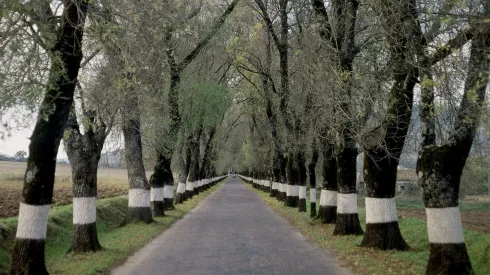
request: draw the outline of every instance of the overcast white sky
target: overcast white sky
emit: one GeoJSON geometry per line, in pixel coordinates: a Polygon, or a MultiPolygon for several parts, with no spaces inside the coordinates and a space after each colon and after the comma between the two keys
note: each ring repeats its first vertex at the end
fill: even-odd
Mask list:
{"type": "MultiPolygon", "coordinates": [[[[32,129],[22,129],[18,130],[14,130],[10,131],[11,137],[5,136],[3,140],[0,140],[0,153],[5,154],[12,156],[17,152],[22,150],[28,153],[28,148],[30,141],[29,139],[32,133],[32,129]]],[[[61,142],[57,158],[60,159],[66,159],[67,157],[66,153],[63,147],[63,143],[61,142]]]]}
{"type": "MultiPolygon", "coordinates": [[[[0,153],[12,156],[17,152],[22,150],[28,153],[28,149],[30,141],[30,137],[32,134],[36,120],[37,113],[28,111],[22,107],[18,107],[13,109],[6,111],[1,118],[0,135],[4,139],[0,139],[0,153]]],[[[57,158],[61,159],[68,158],[61,142],[57,158]]]]}

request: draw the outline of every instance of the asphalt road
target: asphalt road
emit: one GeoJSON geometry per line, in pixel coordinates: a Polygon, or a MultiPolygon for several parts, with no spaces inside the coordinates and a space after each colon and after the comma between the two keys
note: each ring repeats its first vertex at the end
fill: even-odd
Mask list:
{"type": "Polygon", "coordinates": [[[153,241],[129,258],[125,264],[113,270],[112,274],[214,274],[352,274],[346,269],[340,267],[334,255],[308,241],[292,226],[288,225],[287,221],[270,210],[260,198],[237,179],[228,178],[225,184],[204,200],[192,211],[153,241]]]}

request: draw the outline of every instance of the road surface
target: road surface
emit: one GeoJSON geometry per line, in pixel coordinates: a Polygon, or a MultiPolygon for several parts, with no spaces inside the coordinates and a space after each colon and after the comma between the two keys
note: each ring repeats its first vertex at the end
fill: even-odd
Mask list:
{"type": "Polygon", "coordinates": [[[286,220],[271,211],[255,192],[250,190],[237,179],[228,178],[221,187],[205,199],[192,211],[153,241],[129,258],[125,264],[113,270],[112,274],[120,275],[125,274],[167,274],[171,275],[192,274],[343,274],[352,274],[346,269],[340,267],[334,255],[320,248],[304,238],[297,230],[288,224],[286,220]]]}

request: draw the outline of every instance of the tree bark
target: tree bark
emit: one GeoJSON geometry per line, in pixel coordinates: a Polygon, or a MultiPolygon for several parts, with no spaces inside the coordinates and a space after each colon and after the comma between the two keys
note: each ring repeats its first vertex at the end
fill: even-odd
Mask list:
{"type": "Polygon", "coordinates": [[[418,25],[415,0],[396,3],[391,3],[379,8],[385,22],[387,31],[390,35],[389,41],[390,49],[393,85],[390,92],[387,113],[381,125],[364,136],[364,150],[366,154],[364,160],[364,176],[366,188],[366,231],[361,246],[386,250],[386,249],[405,250],[409,248],[403,238],[399,229],[396,212],[395,193],[398,162],[404,145],[410,122],[414,95],[413,89],[417,81],[418,71],[414,63],[414,52],[418,46],[416,41],[418,25]]]}
{"type": "Polygon", "coordinates": [[[287,183],[286,196],[285,205],[288,207],[298,207],[299,197],[299,185],[297,184],[299,176],[298,166],[297,163],[297,159],[293,153],[290,153],[288,157],[287,164],[287,183]]]}
{"type": "Polygon", "coordinates": [[[190,158],[189,169],[189,173],[187,182],[186,187],[186,197],[190,199],[197,193],[198,174],[199,170],[199,146],[200,132],[189,141],[190,158]]]}
{"type": "Polygon", "coordinates": [[[298,195],[298,208],[299,212],[305,212],[307,211],[306,204],[306,188],[307,174],[305,152],[301,151],[297,153],[298,173],[299,197],[298,195]]]}
{"type": "Polygon", "coordinates": [[[72,243],[69,251],[75,253],[94,252],[102,249],[97,236],[96,223],[97,172],[98,168],[98,164],[105,139],[107,135],[105,124],[97,125],[97,129],[94,133],[95,117],[95,113],[91,115],[86,114],[84,117],[90,124],[83,136],[80,132],[74,108],[72,110],[66,128],[64,140],[65,149],[67,153],[72,169],[73,193],[74,193],[73,204],[73,234],[72,243]]]}
{"type": "MultiPolygon", "coordinates": [[[[359,235],[363,233],[358,216],[356,179],[356,159],[358,153],[354,143],[350,137],[352,133],[346,133],[344,139],[348,141],[341,150],[340,148],[337,158],[337,181],[338,185],[337,202],[337,210],[336,225],[333,234],[336,235],[359,235]]],[[[350,130],[344,129],[345,133],[350,130]]]]}
{"type": "MultiPolygon", "coordinates": [[[[420,183],[423,189],[423,198],[427,216],[427,222],[430,251],[426,274],[474,274],[467,250],[464,239],[459,206],[459,192],[461,175],[472,145],[481,116],[483,105],[485,101],[485,94],[489,79],[488,72],[490,68],[490,24],[484,20],[483,17],[473,19],[470,23],[473,34],[470,53],[469,63],[463,95],[459,109],[457,119],[451,132],[447,143],[437,147],[433,140],[424,140],[424,146],[420,152],[417,164],[417,171],[420,183]]],[[[433,114],[421,113],[421,120],[428,126],[432,128],[433,114]]],[[[490,2],[484,5],[486,16],[490,11],[490,2]]],[[[434,104],[430,100],[422,102],[426,104],[434,104]]],[[[430,139],[430,131],[426,136],[430,139]]]]}
{"type": "Polygon", "coordinates": [[[310,217],[314,218],[315,217],[317,216],[316,201],[316,166],[319,158],[319,154],[318,149],[316,145],[316,141],[314,140],[312,148],[313,148],[312,157],[312,158],[308,166],[309,177],[310,183],[310,217]]]}
{"type": "Polygon", "coordinates": [[[183,138],[179,147],[178,153],[179,165],[179,181],[177,190],[175,204],[179,204],[183,203],[186,199],[186,185],[191,159],[191,153],[190,148],[187,143],[187,138],[183,138]]]}
{"type": "Polygon", "coordinates": [[[153,217],[163,216],[165,215],[164,211],[174,209],[173,202],[173,186],[174,182],[172,173],[171,168],[171,159],[166,156],[162,153],[158,153],[157,163],[154,168],[154,171],[150,178],[150,184],[151,188],[150,199],[152,214],[153,217]]]}
{"type": "Polygon", "coordinates": [[[278,161],[278,157],[277,150],[274,155],[272,167],[272,180],[273,182],[271,192],[271,197],[276,197],[277,199],[279,195],[279,191],[282,190],[281,186],[281,174],[279,165],[278,161]]]}
{"type": "MultiPolygon", "coordinates": [[[[339,65],[342,75],[347,76],[339,80],[339,85],[341,89],[346,90],[345,97],[339,108],[344,114],[350,114],[351,86],[353,75],[353,61],[358,51],[355,42],[356,24],[359,2],[355,0],[345,0],[332,2],[332,9],[335,13],[336,17],[335,23],[331,23],[323,1],[316,0],[312,0],[312,6],[320,26],[319,33],[323,40],[336,50],[335,54],[338,56],[339,65]]],[[[357,150],[355,146],[355,136],[352,119],[348,118],[347,121],[341,122],[341,127],[339,131],[342,141],[339,145],[337,160],[337,173],[338,189],[337,198],[338,204],[337,211],[336,226],[334,230],[334,235],[362,234],[362,229],[359,220],[357,210],[356,169],[356,164],[357,150]]],[[[332,204],[333,198],[331,193],[330,200],[332,204]]]]}
{"type": "MultiPolygon", "coordinates": [[[[126,223],[141,222],[149,223],[153,221],[152,217],[152,213],[150,205],[150,186],[147,180],[143,163],[140,124],[140,115],[138,97],[136,94],[129,95],[123,104],[122,110],[123,118],[123,123],[122,127],[125,145],[125,156],[128,173],[129,187],[129,192],[128,211],[126,219],[126,223]]],[[[130,92],[134,92],[132,88],[130,92]]]]}
{"type": "Polygon", "coordinates": [[[323,180],[323,184],[320,199],[320,205],[319,209],[318,216],[322,223],[329,224],[333,224],[336,222],[337,212],[337,161],[334,154],[334,145],[326,143],[328,144],[324,145],[322,150],[323,156],[322,172],[323,180]]]}
{"type": "MultiPolygon", "coordinates": [[[[57,26],[40,26],[44,29],[53,29],[52,37],[56,39],[49,50],[51,58],[51,66],[45,93],[31,139],[22,195],[19,211],[17,231],[11,258],[10,274],[48,274],[45,264],[44,252],[49,209],[52,202],[56,161],[59,146],[72,104],[75,87],[82,57],[82,44],[83,32],[88,3],[84,1],[68,1],[64,1],[64,9],[60,19],[61,23],[59,30],[54,30],[57,26]]],[[[48,5],[47,10],[52,11],[48,5]]]]}

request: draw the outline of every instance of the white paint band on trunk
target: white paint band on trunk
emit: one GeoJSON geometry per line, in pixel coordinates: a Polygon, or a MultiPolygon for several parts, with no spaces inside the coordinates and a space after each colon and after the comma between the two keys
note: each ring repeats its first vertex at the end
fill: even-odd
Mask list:
{"type": "Polygon", "coordinates": [[[197,181],[197,187],[202,187],[203,183],[202,180],[198,180],[200,181],[197,181]]]}
{"type": "Polygon", "coordinates": [[[265,180],[265,187],[271,187],[271,181],[267,180],[265,180]]]}
{"type": "Polygon", "coordinates": [[[171,185],[165,185],[164,188],[164,198],[173,198],[173,186],[171,185]]]}
{"type": "Polygon", "coordinates": [[[292,197],[298,197],[299,195],[299,187],[301,186],[295,185],[289,185],[288,183],[286,191],[287,196],[292,197]]]}
{"type": "Polygon", "coordinates": [[[429,242],[432,243],[448,244],[453,243],[464,243],[464,238],[462,225],[460,211],[459,207],[450,207],[446,208],[426,208],[428,234],[429,242]]]}
{"type": "Polygon", "coordinates": [[[272,182],[271,190],[272,188],[272,190],[276,190],[277,188],[277,182],[272,182]]]}
{"type": "Polygon", "coordinates": [[[379,198],[365,197],[366,219],[366,223],[370,224],[377,223],[386,223],[393,222],[397,221],[397,215],[395,198],[379,198]]]}
{"type": "Polygon", "coordinates": [[[150,193],[150,201],[163,201],[164,195],[164,188],[153,188],[152,186],[150,193]]]}
{"type": "Polygon", "coordinates": [[[186,191],[193,191],[194,189],[194,184],[196,183],[192,182],[187,182],[186,185],[186,191]]]}
{"type": "Polygon", "coordinates": [[[321,190],[320,199],[320,205],[323,206],[337,206],[337,193],[338,192],[329,190],[323,189],[321,190]]]}
{"type": "Polygon", "coordinates": [[[354,214],[358,213],[357,200],[357,194],[355,193],[346,194],[338,193],[337,196],[337,213],[344,214],[354,214]]]}
{"type": "Polygon", "coordinates": [[[299,199],[306,199],[306,186],[299,186],[299,199]]]}
{"type": "Polygon", "coordinates": [[[42,240],[46,239],[47,226],[48,222],[48,217],[50,205],[32,205],[20,203],[16,236],[16,238],[23,239],[27,239],[42,240]]]}
{"type": "Polygon", "coordinates": [[[128,198],[129,196],[129,201],[128,206],[131,207],[150,207],[150,190],[140,189],[129,189],[129,193],[128,198]]]}
{"type": "Polygon", "coordinates": [[[73,224],[90,224],[96,222],[96,197],[73,197],[73,224]]]}
{"type": "Polygon", "coordinates": [[[282,191],[280,192],[285,193],[287,192],[287,184],[283,183],[281,184],[282,188],[282,191]]]}
{"type": "Polygon", "coordinates": [[[181,182],[179,182],[177,189],[177,193],[181,193],[181,194],[185,193],[186,188],[186,184],[181,182]]]}
{"type": "Polygon", "coordinates": [[[311,188],[310,191],[310,203],[316,203],[316,190],[315,188],[311,188]]]}

